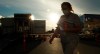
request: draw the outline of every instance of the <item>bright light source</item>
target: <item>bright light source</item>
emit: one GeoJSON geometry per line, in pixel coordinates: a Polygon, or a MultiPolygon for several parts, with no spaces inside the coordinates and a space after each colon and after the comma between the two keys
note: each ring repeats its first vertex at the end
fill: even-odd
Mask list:
{"type": "Polygon", "coordinates": [[[31,20],[34,20],[35,17],[32,15],[30,16],[31,20]]]}
{"type": "Polygon", "coordinates": [[[0,16],[0,20],[2,18],[1,14],[0,16]]]}
{"type": "Polygon", "coordinates": [[[57,23],[59,19],[60,16],[56,13],[52,13],[48,16],[49,18],[49,20],[53,23],[57,23]]]}
{"type": "Polygon", "coordinates": [[[47,17],[49,18],[45,21],[47,21],[47,26],[51,27],[51,29],[57,27],[57,23],[60,17],[60,15],[56,13],[52,12],[54,13],[50,13],[47,17]]]}

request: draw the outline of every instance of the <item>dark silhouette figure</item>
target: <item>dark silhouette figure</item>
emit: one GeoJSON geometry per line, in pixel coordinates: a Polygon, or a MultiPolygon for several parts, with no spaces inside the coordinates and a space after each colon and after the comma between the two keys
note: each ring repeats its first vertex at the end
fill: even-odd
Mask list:
{"type": "Polygon", "coordinates": [[[61,5],[62,12],[65,14],[61,16],[59,20],[57,25],[58,25],[56,28],[56,29],[50,40],[49,39],[50,45],[55,37],[55,35],[56,37],[59,32],[60,36],[60,37],[63,50],[64,54],[75,54],[75,50],[77,47],[79,39],[78,34],[78,32],[79,34],[82,28],[81,25],[82,27],[81,22],[77,14],[75,14],[70,3],[68,2],[63,2],[61,5]]]}

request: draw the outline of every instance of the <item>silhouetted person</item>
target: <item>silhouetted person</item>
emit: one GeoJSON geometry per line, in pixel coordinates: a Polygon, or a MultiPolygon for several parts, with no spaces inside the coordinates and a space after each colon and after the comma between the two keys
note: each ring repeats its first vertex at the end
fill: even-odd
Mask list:
{"type": "Polygon", "coordinates": [[[68,2],[64,2],[61,4],[62,12],[65,14],[61,16],[58,22],[57,27],[53,35],[49,41],[51,44],[55,36],[57,36],[58,32],[60,35],[60,37],[63,50],[64,54],[74,54],[74,52],[77,47],[79,39],[78,34],[81,30],[82,29],[81,24],[81,22],[78,16],[79,15],[72,13],[74,12],[70,3],[68,2]]]}

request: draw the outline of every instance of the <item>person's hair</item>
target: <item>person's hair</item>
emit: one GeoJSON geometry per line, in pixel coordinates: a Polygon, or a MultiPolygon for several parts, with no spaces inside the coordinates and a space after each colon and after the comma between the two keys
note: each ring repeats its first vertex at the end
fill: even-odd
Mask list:
{"type": "Polygon", "coordinates": [[[63,6],[67,6],[70,10],[71,11],[73,11],[74,12],[72,8],[72,5],[68,2],[63,2],[61,5],[62,10],[63,8],[63,6]]]}

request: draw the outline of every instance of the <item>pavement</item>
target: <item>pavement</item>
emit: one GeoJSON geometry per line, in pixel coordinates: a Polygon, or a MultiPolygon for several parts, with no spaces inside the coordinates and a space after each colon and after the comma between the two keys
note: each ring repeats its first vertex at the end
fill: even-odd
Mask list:
{"type": "MultiPolygon", "coordinates": [[[[8,46],[1,52],[0,53],[1,54],[63,54],[62,47],[60,42],[60,38],[55,38],[52,44],[49,44],[49,38],[48,36],[46,41],[37,40],[33,40],[35,39],[30,40],[23,42],[25,41],[19,41],[12,44],[8,46]]],[[[79,43],[78,47],[77,48],[77,54],[100,54],[100,44],[98,47],[95,43],[95,42],[87,40],[81,40],[79,43]]],[[[8,41],[4,42],[6,44],[4,46],[6,46],[7,42],[8,41]]],[[[4,45],[0,46],[2,47],[4,45]]]]}
{"type": "Polygon", "coordinates": [[[47,41],[46,41],[42,43],[40,44],[42,45],[40,45],[31,51],[29,54],[63,54],[62,48],[59,38],[55,38],[52,44],[49,43],[49,39],[48,37],[47,41]]]}
{"type": "MultiPolygon", "coordinates": [[[[53,42],[53,44],[49,44],[48,42],[49,38],[48,37],[47,41],[46,41],[42,43],[37,47],[28,53],[29,54],[63,54],[61,43],[60,44],[60,39],[59,38],[55,38],[53,42]]],[[[100,54],[100,46],[94,45],[93,44],[93,43],[88,41],[80,41],[80,43],[78,45],[77,50],[77,54],[100,54]],[[87,44],[86,42],[87,42],[89,43],[87,44]]]]}

